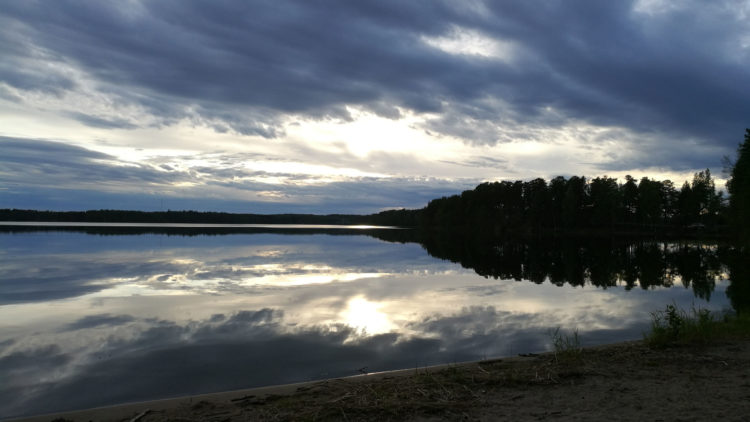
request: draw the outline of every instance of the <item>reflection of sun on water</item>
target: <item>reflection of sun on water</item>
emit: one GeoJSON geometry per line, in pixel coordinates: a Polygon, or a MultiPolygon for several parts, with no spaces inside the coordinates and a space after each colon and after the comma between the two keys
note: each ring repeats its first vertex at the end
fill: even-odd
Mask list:
{"type": "Polygon", "coordinates": [[[378,310],[383,305],[373,302],[371,302],[362,297],[356,297],[349,301],[346,311],[344,311],[344,322],[350,326],[371,335],[374,334],[384,333],[390,331],[392,327],[387,315],[378,310]]]}

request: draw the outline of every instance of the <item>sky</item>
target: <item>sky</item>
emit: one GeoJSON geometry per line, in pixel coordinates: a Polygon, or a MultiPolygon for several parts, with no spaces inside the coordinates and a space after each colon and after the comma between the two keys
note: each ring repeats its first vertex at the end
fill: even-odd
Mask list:
{"type": "Polygon", "coordinates": [[[0,208],[192,210],[269,213],[371,213],[393,208],[419,208],[433,198],[454,194],[485,181],[520,180],[575,175],[669,179],[679,186],[695,172],[708,168],[722,187],[722,157],[733,155],[750,119],[750,1],[522,1],[276,0],[272,1],[194,0],[51,1],[5,0],[0,3],[0,208]]]}

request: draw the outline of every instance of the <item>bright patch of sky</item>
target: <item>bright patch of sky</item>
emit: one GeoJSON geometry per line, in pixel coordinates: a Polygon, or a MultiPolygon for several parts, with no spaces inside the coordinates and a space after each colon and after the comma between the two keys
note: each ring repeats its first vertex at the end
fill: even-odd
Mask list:
{"type": "Polygon", "coordinates": [[[453,27],[448,34],[436,37],[423,36],[422,41],[431,46],[451,54],[472,56],[472,55],[509,62],[512,62],[515,53],[513,44],[506,41],[491,38],[477,31],[472,30],[459,27],[453,27]]]}

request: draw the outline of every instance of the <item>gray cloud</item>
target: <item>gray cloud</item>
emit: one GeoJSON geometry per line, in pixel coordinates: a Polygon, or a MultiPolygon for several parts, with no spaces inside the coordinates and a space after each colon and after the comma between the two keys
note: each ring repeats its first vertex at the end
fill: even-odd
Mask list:
{"type": "Polygon", "coordinates": [[[45,160],[51,164],[60,165],[68,164],[71,165],[77,165],[88,160],[113,158],[105,154],[58,142],[47,141],[32,139],[13,138],[0,136],[0,141],[3,147],[3,160],[7,163],[32,164],[36,161],[40,161],[45,160]]]}
{"type": "Polygon", "coordinates": [[[109,119],[78,112],[70,112],[66,114],[76,120],[89,126],[108,129],[134,129],[139,126],[124,119],[109,119]]]}
{"type": "Polygon", "coordinates": [[[97,315],[90,315],[82,318],[66,326],[65,329],[70,331],[106,326],[111,327],[126,324],[134,321],[135,320],[132,316],[126,315],[99,314],[97,315]]]}
{"type": "MultiPolygon", "coordinates": [[[[137,164],[122,161],[109,155],[62,143],[42,140],[0,137],[0,145],[4,153],[0,158],[0,180],[6,189],[0,191],[3,207],[66,210],[105,208],[158,210],[163,208],[265,213],[284,212],[317,213],[373,213],[389,207],[423,207],[429,200],[475,186],[479,180],[451,181],[436,179],[427,181],[401,177],[349,177],[338,181],[313,184],[293,183],[302,179],[320,179],[321,176],[251,170],[244,167],[245,160],[279,161],[283,157],[254,154],[225,154],[218,157],[218,163],[213,166],[190,166],[178,169],[158,159],[137,164]],[[289,180],[287,184],[274,184],[245,179],[260,176],[279,177],[289,180]],[[268,191],[281,198],[246,200],[225,198],[252,195],[264,195],[268,191]],[[231,195],[217,196],[216,188],[226,189],[231,195]],[[193,186],[179,188],[180,184],[193,186]]],[[[383,156],[375,154],[373,160],[385,162],[392,158],[387,154],[383,156]]],[[[339,158],[338,163],[344,166],[352,163],[353,158],[339,158]]]]}
{"type": "Polygon", "coordinates": [[[51,371],[60,366],[69,362],[71,358],[61,351],[60,347],[55,345],[45,346],[14,352],[0,358],[0,371],[10,378],[21,378],[25,373],[38,370],[47,371],[51,371]]]}
{"type": "Polygon", "coordinates": [[[3,155],[0,159],[2,166],[0,173],[0,179],[7,187],[22,186],[59,188],[63,189],[85,186],[106,190],[105,186],[115,184],[141,189],[144,184],[156,184],[169,183],[172,179],[169,173],[158,171],[153,168],[120,161],[115,157],[76,146],[51,141],[5,137],[0,136],[0,145],[3,149],[3,155]]]}
{"type": "Polygon", "coordinates": [[[507,160],[488,157],[476,157],[471,159],[459,162],[446,160],[441,161],[445,163],[468,167],[487,168],[496,168],[505,169],[507,166],[507,160]]]}
{"type": "MultiPolygon", "coordinates": [[[[571,3],[483,1],[480,13],[445,2],[312,2],[287,0],[271,3],[175,1],[145,1],[125,4],[93,2],[5,2],[2,12],[5,66],[0,71],[0,80],[19,89],[73,90],[76,84],[63,75],[42,71],[51,60],[73,65],[98,80],[101,90],[135,103],[167,121],[187,114],[215,121],[214,128],[271,137],[280,135],[276,113],[299,113],[315,118],[349,119],[344,105],[358,105],[390,119],[399,115],[395,107],[440,114],[428,129],[461,136],[473,143],[504,142],[508,129],[524,125],[556,126],[571,119],[597,125],[627,128],[634,133],[656,133],[663,142],[676,147],[684,136],[694,136],[703,142],[732,148],[750,113],[750,75],[746,70],[750,59],[741,37],[747,37],[747,23],[735,15],[742,2],[682,3],[674,9],[652,14],[637,13],[635,1],[612,2],[576,1],[571,3]],[[510,62],[449,54],[423,43],[423,37],[443,37],[456,27],[476,31],[512,44],[518,53],[510,62]]],[[[94,126],[107,122],[89,119],[94,126]]]]}

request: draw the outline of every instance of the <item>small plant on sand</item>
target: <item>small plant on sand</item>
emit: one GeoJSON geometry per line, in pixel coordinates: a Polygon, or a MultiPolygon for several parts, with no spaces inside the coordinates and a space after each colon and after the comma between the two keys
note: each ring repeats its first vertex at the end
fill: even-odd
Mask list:
{"type": "Polygon", "coordinates": [[[652,321],[651,332],[646,335],[646,341],[653,346],[663,346],[672,343],[703,343],[708,341],[712,336],[716,321],[713,314],[708,309],[692,307],[689,312],[678,308],[673,304],[667,305],[664,310],[653,312],[651,313],[652,321]]]}
{"type": "Polygon", "coordinates": [[[577,329],[574,329],[570,335],[563,333],[559,326],[553,330],[551,330],[549,334],[552,340],[552,343],[554,350],[556,360],[574,360],[580,357],[582,350],[579,334],[577,329]]]}

